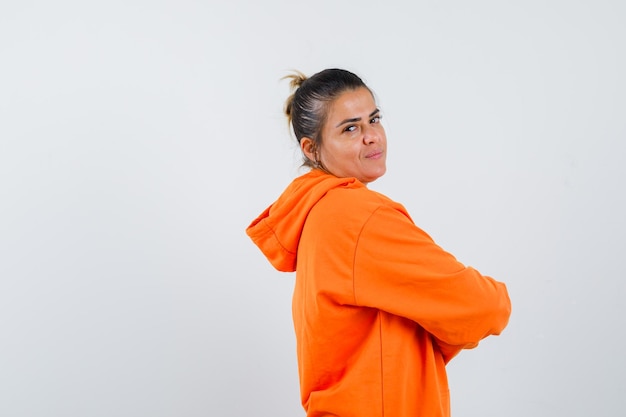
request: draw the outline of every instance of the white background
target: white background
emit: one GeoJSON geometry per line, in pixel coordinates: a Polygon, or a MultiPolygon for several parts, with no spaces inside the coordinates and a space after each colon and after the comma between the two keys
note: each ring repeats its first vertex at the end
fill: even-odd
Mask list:
{"type": "Polygon", "coordinates": [[[311,74],[327,67],[344,67],[361,75],[378,96],[389,141],[388,174],[370,186],[405,205],[418,225],[462,261],[508,284],[514,311],[506,332],[459,356],[448,366],[454,416],[568,416],[615,415],[626,408],[624,346],[626,167],[626,3],[619,1],[349,1],[159,1],[32,1],[3,1],[0,6],[0,415],[9,417],[54,416],[304,416],[300,406],[290,306],[294,275],[275,272],[244,233],[245,228],[299,172],[299,156],[281,111],[289,86],[279,80],[293,68],[311,74]]]}

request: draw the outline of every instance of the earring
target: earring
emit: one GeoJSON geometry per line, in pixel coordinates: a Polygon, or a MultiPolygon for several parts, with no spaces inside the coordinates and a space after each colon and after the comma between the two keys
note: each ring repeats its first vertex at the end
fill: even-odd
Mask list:
{"type": "Polygon", "coordinates": [[[314,160],[312,161],[314,165],[314,167],[319,168],[320,166],[320,164],[318,156],[317,148],[312,143],[311,148],[311,152],[313,155],[314,156],[314,160]]]}

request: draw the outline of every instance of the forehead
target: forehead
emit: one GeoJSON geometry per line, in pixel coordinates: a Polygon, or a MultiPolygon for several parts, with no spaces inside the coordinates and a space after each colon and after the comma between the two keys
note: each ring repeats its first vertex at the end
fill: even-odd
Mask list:
{"type": "Polygon", "coordinates": [[[376,109],[376,104],[371,92],[366,87],[362,87],[354,90],[348,90],[340,94],[331,104],[328,115],[329,119],[335,118],[356,117],[363,117],[362,113],[369,115],[372,111],[376,109]]]}

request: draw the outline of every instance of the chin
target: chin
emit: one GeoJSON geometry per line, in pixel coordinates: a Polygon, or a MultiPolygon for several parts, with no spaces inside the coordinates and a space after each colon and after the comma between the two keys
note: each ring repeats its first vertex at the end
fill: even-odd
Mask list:
{"type": "Polygon", "coordinates": [[[385,175],[386,171],[386,167],[384,168],[379,172],[377,174],[375,177],[375,179],[377,179],[385,175]]]}
{"type": "Polygon", "coordinates": [[[384,175],[386,171],[383,171],[382,173],[370,176],[369,176],[367,180],[359,180],[365,184],[371,183],[375,181],[384,175]]]}

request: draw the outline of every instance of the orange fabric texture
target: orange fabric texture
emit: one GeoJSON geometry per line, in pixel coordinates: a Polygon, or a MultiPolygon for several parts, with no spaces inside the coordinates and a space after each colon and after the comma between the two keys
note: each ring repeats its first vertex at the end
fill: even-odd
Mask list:
{"type": "Polygon", "coordinates": [[[297,272],[293,299],[293,319],[295,327],[302,403],[309,417],[333,416],[344,417],[437,417],[450,415],[448,386],[445,364],[462,349],[475,347],[483,337],[499,334],[508,322],[511,306],[505,285],[462,264],[434,243],[429,236],[415,225],[403,206],[376,192],[370,190],[354,178],[339,178],[314,170],[292,181],[280,198],[248,226],[247,233],[277,270],[297,272]]]}

